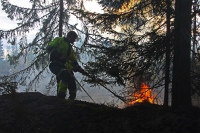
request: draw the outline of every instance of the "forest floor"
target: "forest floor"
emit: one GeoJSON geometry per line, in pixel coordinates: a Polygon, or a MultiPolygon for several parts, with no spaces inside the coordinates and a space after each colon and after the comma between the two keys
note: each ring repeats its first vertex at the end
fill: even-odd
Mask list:
{"type": "Polygon", "coordinates": [[[67,100],[63,100],[58,98],[54,96],[45,96],[40,93],[36,92],[31,92],[27,93],[21,93],[2,95],[0,97],[0,133],[200,133],[200,108],[196,107],[193,107],[190,109],[172,111],[170,107],[166,107],[158,105],[146,103],[143,103],[121,109],[114,107],[109,107],[105,105],[95,104],[82,101],[74,100],[75,101],[67,100]]]}

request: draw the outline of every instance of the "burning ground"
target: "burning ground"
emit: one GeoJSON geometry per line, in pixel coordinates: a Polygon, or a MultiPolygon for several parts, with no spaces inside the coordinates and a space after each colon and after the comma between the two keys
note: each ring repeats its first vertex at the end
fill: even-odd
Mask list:
{"type": "Polygon", "coordinates": [[[131,97],[131,99],[129,103],[127,104],[132,105],[133,105],[137,103],[147,102],[152,103],[154,103],[154,97],[152,93],[151,94],[152,90],[148,85],[143,82],[141,85],[140,89],[134,93],[133,94],[131,97]]]}
{"type": "Polygon", "coordinates": [[[200,108],[192,107],[189,111],[188,109],[172,111],[169,107],[165,107],[158,105],[147,103],[137,103],[132,106],[121,109],[110,107],[103,105],[95,104],[82,101],[76,101],[63,100],[58,98],[54,96],[46,96],[36,92],[34,93],[21,93],[5,95],[0,96],[0,133],[69,133],[134,133],[200,133],[200,108]]]}

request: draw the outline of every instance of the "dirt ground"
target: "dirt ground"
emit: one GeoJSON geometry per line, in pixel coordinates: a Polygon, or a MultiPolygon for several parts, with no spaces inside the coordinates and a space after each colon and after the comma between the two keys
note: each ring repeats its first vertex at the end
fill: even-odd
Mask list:
{"type": "Polygon", "coordinates": [[[169,108],[171,107],[165,107],[158,105],[146,103],[139,104],[121,109],[104,105],[95,104],[77,100],[73,101],[69,100],[63,100],[58,98],[54,96],[45,96],[40,93],[36,92],[30,92],[28,93],[21,93],[5,95],[0,95],[0,133],[200,133],[200,108],[196,107],[192,107],[191,109],[174,111],[169,108]]]}

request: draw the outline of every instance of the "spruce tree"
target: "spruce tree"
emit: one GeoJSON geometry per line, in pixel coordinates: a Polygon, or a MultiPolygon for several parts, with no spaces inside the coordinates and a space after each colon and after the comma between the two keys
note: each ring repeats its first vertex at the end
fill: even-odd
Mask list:
{"type": "MultiPolygon", "coordinates": [[[[79,17],[85,18],[86,24],[93,24],[93,27],[86,26],[91,35],[102,40],[102,43],[98,43],[94,41],[85,44],[86,47],[95,49],[95,61],[87,63],[89,71],[93,72],[95,75],[102,76],[110,83],[116,84],[125,85],[124,95],[132,93],[136,90],[139,89],[142,82],[145,82],[150,85],[151,88],[158,89],[158,92],[162,90],[164,86],[165,69],[166,59],[165,55],[166,43],[166,31],[163,29],[166,29],[166,12],[167,6],[166,1],[159,1],[155,0],[151,1],[146,0],[134,1],[117,1],[99,0],[99,4],[103,6],[105,14],[101,14],[85,12],[81,10],[76,10],[75,14],[79,14],[79,17]],[[108,38],[101,38],[95,34],[99,32],[110,35],[108,38]]],[[[169,47],[169,56],[172,57],[172,46],[171,42],[172,38],[169,38],[167,44],[169,47]]],[[[175,10],[171,7],[170,9],[172,13],[171,18],[173,18],[173,11],[175,10]]],[[[173,24],[170,18],[170,25],[173,26],[173,24]]],[[[171,77],[171,66],[170,69],[169,77],[171,77]]]]}

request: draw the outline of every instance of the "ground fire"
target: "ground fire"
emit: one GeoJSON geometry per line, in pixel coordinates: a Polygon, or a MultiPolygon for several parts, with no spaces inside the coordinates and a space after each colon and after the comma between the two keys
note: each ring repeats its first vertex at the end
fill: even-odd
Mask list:
{"type": "Polygon", "coordinates": [[[146,102],[153,103],[154,101],[154,97],[151,93],[152,89],[148,87],[149,86],[144,83],[142,83],[141,88],[139,91],[133,94],[133,99],[130,103],[129,101],[129,105],[134,105],[135,103],[139,103],[146,102]]]}

